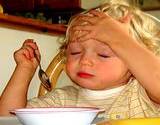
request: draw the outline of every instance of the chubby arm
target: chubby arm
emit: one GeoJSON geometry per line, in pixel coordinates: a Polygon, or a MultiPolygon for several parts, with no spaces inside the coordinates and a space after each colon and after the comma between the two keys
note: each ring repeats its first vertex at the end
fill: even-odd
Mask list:
{"type": "Polygon", "coordinates": [[[10,112],[8,111],[18,108],[22,108],[26,106],[27,97],[27,93],[30,82],[35,72],[38,65],[35,58],[34,57],[35,54],[34,53],[35,49],[37,52],[36,51],[37,55],[39,51],[36,49],[38,49],[36,45],[33,41],[33,40],[28,39],[30,40],[26,40],[21,48],[15,52],[14,57],[17,64],[17,65],[8,83],[1,96],[0,101],[0,115],[4,116],[6,115],[10,115],[10,112]]]}
{"type": "Polygon", "coordinates": [[[160,58],[154,55],[152,52],[141,45],[129,34],[128,26],[130,25],[130,21],[132,17],[128,15],[119,21],[116,20],[105,14],[101,12],[95,11],[91,11],[90,13],[95,16],[83,16],[78,20],[82,20],[88,22],[88,24],[87,25],[79,26],[73,26],[73,30],[86,31],[84,32],[88,32],[76,39],[79,41],[84,41],[88,39],[95,39],[99,41],[103,42],[110,46],[115,53],[127,64],[129,69],[134,76],[142,85],[146,90],[150,98],[154,101],[160,104],[160,58]]]}
{"type": "Polygon", "coordinates": [[[25,107],[27,99],[27,93],[29,85],[30,82],[34,73],[30,71],[27,71],[29,70],[19,66],[16,66],[15,71],[14,71],[12,76],[7,85],[1,96],[0,103],[0,115],[7,115],[11,114],[8,112],[13,109],[25,107]]]}
{"type": "Polygon", "coordinates": [[[152,52],[138,44],[134,39],[130,38],[125,38],[122,44],[114,44],[112,45],[112,49],[114,49],[120,58],[123,59],[128,66],[130,70],[134,76],[142,85],[146,90],[150,98],[157,103],[159,103],[160,105],[160,58],[154,55],[152,52]]]}

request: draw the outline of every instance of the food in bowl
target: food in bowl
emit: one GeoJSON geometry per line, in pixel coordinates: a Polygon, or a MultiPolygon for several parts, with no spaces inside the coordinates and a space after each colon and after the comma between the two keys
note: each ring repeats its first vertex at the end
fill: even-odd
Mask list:
{"type": "Polygon", "coordinates": [[[17,109],[13,111],[16,115],[22,124],[27,125],[91,125],[92,122],[98,113],[103,112],[103,109],[96,108],[90,107],[54,107],[50,108],[25,108],[17,109]]]}

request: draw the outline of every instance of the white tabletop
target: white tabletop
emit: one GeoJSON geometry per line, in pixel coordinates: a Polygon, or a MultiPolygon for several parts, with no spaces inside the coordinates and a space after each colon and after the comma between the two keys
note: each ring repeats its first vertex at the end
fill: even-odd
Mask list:
{"type": "Polygon", "coordinates": [[[0,117],[0,125],[22,125],[19,121],[16,116],[12,116],[14,117],[0,117]]]}

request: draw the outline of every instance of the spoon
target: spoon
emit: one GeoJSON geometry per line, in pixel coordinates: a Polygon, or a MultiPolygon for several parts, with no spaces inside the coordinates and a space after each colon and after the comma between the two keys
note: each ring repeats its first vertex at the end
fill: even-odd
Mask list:
{"type": "Polygon", "coordinates": [[[35,57],[38,63],[39,67],[38,75],[40,80],[41,80],[42,83],[41,83],[45,89],[47,89],[49,92],[51,89],[51,84],[48,76],[44,70],[42,69],[41,65],[40,60],[37,55],[36,53],[35,56],[35,57]]]}

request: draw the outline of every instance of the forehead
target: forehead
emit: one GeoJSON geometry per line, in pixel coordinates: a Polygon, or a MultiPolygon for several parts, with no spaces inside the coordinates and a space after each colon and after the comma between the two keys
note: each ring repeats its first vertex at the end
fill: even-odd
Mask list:
{"type": "Polygon", "coordinates": [[[70,49],[79,48],[86,49],[101,50],[107,50],[112,51],[109,46],[103,43],[93,39],[89,39],[89,40],[83,42],[79,42],[75,41],[76,42],[69,42],[68,47],[69,45],[69,49],[72,48],[70,49]]]}

